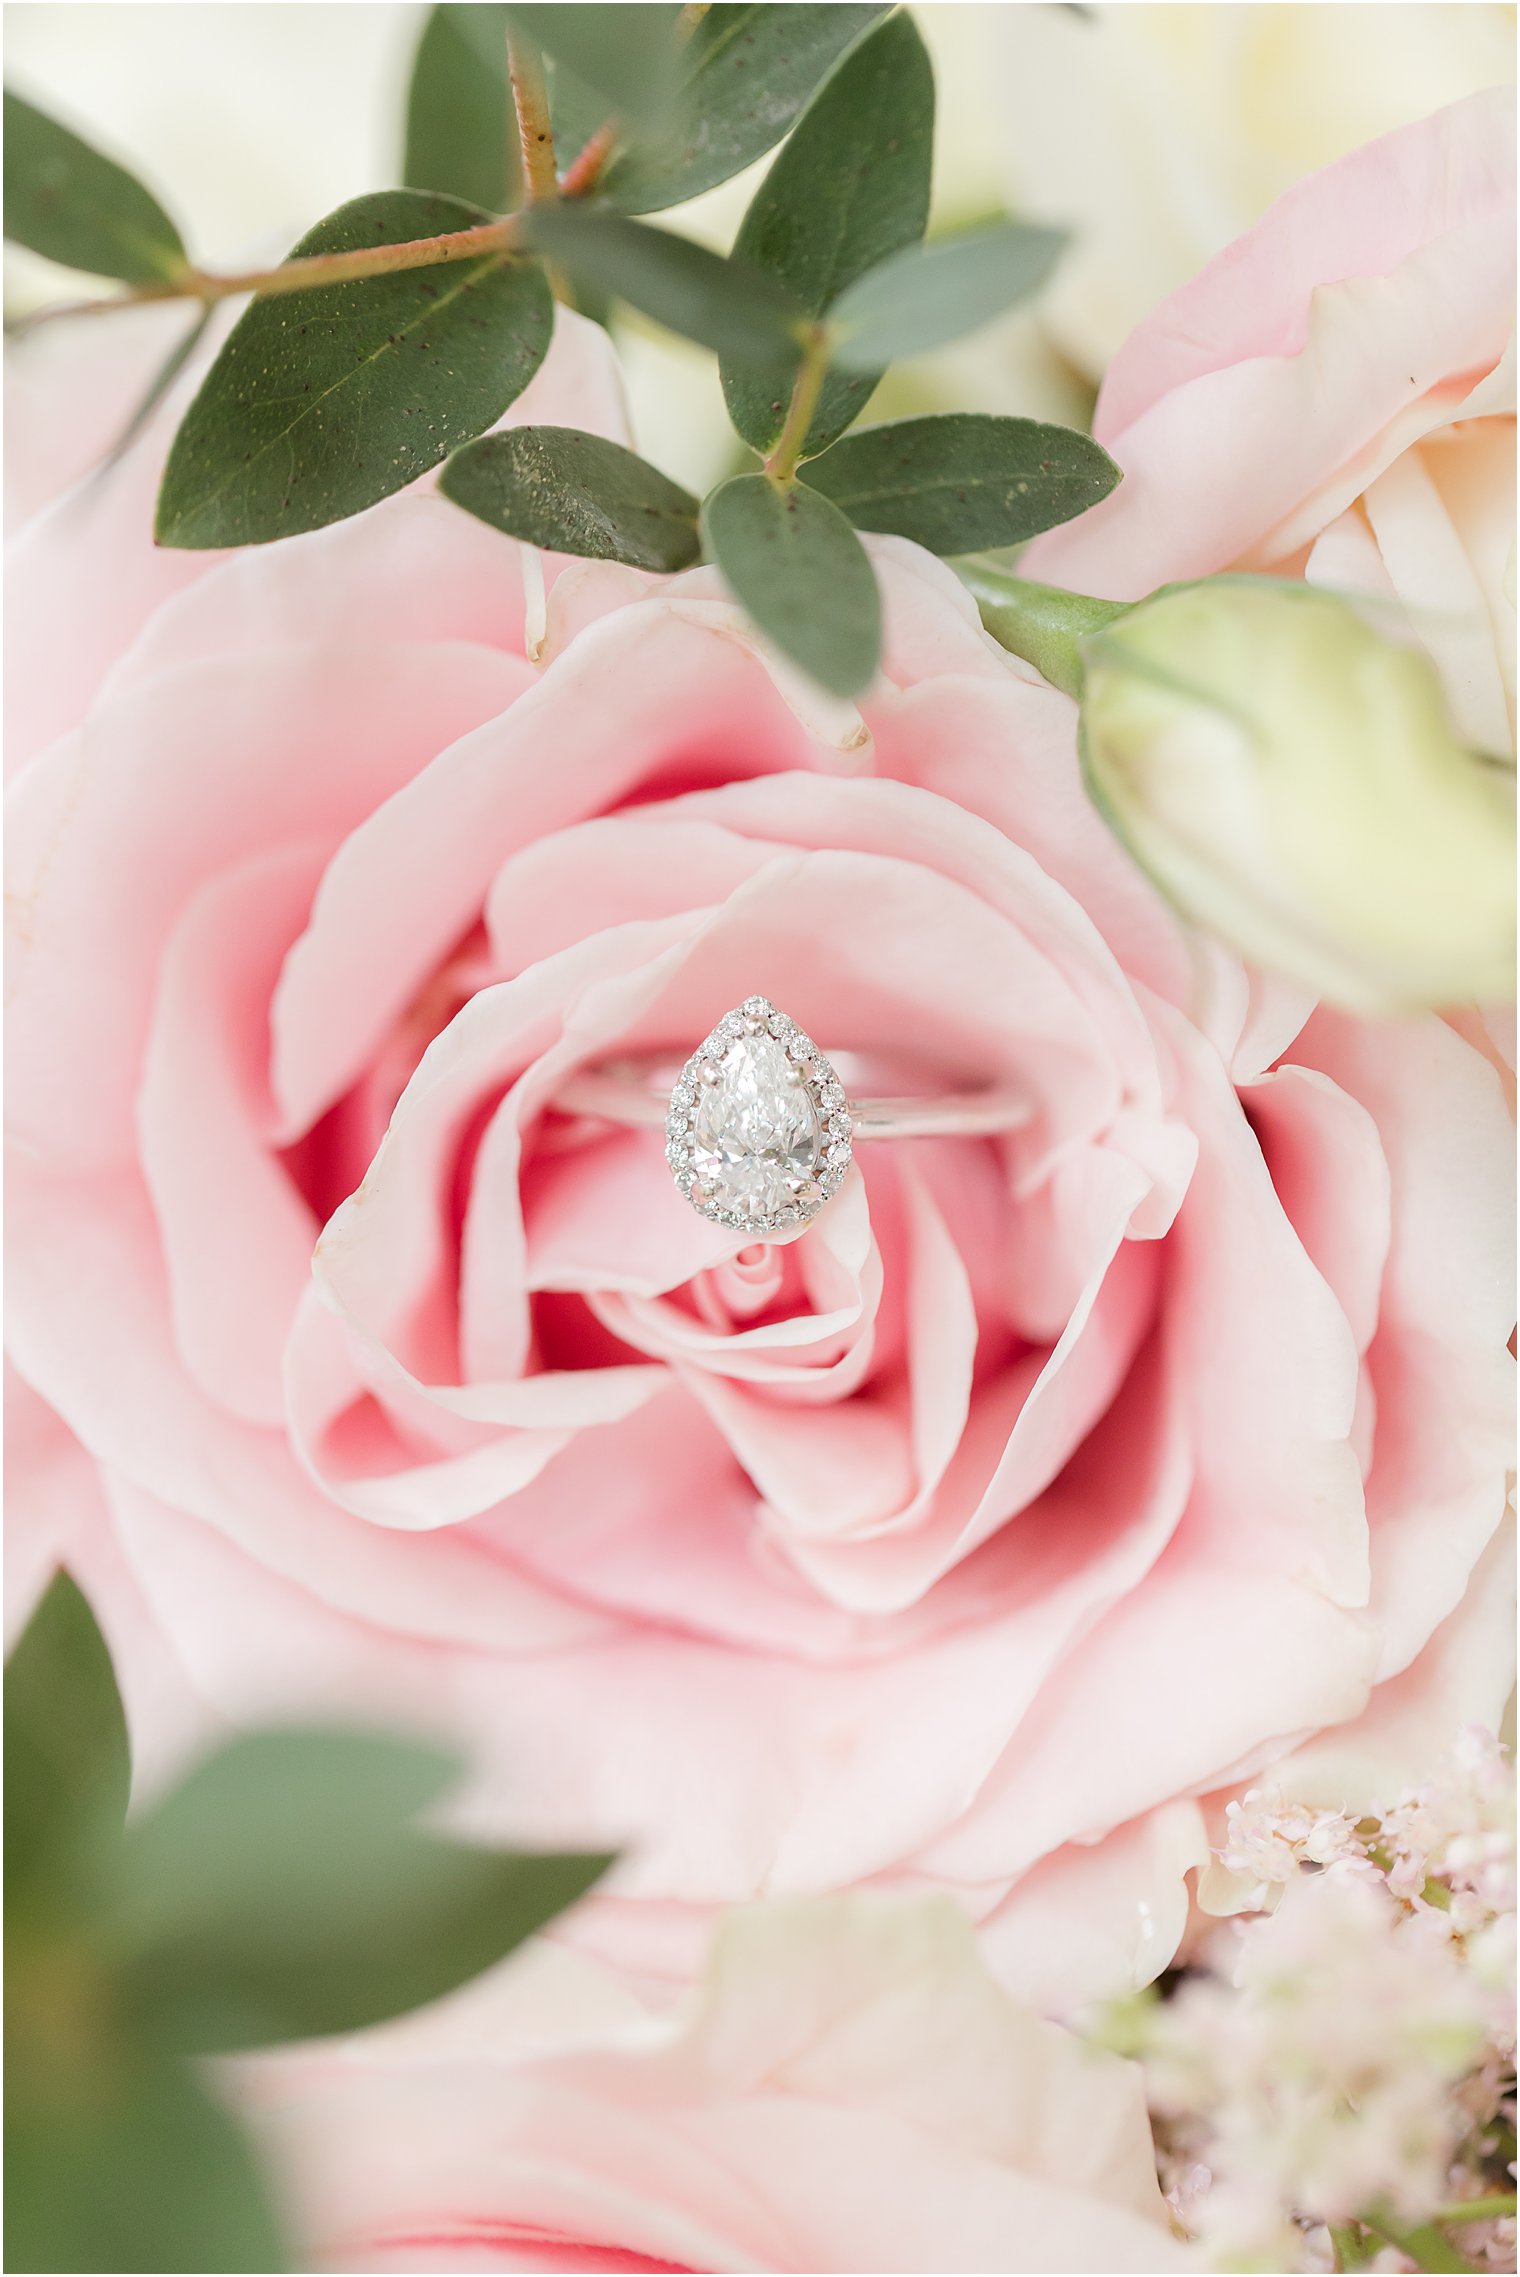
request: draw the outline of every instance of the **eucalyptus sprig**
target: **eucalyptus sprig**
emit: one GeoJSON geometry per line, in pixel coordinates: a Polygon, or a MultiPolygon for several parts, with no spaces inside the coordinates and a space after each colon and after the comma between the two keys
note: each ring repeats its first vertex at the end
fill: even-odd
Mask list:
{"type": "Polygon", "coordinates": [[[236,2123],[196,2067],[203,2056],[356,2030],[440,1997],[489,1967],[585,1892],[611,1862],[605,1855],[523,1855],[451,1841],[418,1823],[461,1768],[439,1748],[353,1729],[280,1730],[237,1738],[195,1765],[178,1785],[128,1817],[131,1765],[126,1722],[107,1647],[77,1586],[58,1575],[11,1655],[5,1675],[6,2253],[8,2267],[33,2271],[276,2271],[289,2265],[267,2184],[236,2123]]]}
{"type": "Polygon", "coordinates": [[[521,542],[668,574],[706,553],[767,639],[818,683],[841,697],[861,693],[879,667],[882,607],[860,529],[897,534],[949,557],[1017,544],[1106,496],[1119,472],[1090,436],[1028,420],[954,413],[848,432],[890,362],[960,338],[1038,289],[1062,249],[1059,233],[1004,220],[925,244],[936,108],[931,61],[909,13],[876,5],[438,6],[428,17],[406,106],[406,186],[358,198],[316,224],[274,269],[223,276],[195,265],[174,222],[142,184],[17,97],[7,97],[6,234],[53,258],[122,282],[125,291],[49,313],[100,312],[150,300],[252,299],[215,358],[171,445],[156,515],[158,542],[191,549],[266,543],[359,513],[439,465],[444,496],[521,542]],[[753,461],[698,502],[630,451],[564,428],[495,429],[548,352],[557,296],[599,313],[618,301],[717,354],[730,418],[753,461]],[[726,258],[644,219],[728,178],[781,142],[726,258]]]}

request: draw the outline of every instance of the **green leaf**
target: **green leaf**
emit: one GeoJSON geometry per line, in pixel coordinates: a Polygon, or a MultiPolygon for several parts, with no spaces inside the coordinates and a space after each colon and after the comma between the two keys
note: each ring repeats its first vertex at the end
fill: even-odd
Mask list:
{"type": "Polygon", "coordinates": [[[5,1671],[4,1797],[6,1904],[9,1913],[23,1900],[47,1901],[55,1880],[79,1863],[83,1847],[118,1835],[128,1806],[130,1757],[126,1723],[108,1649],[84,1597],[67,1574],[58,1573],[13,1650],[5,1671]]]}
{"type": "Polygon", "coordinates": [[[1107,495],[1120,479],[1120,470],[1091,436],[1026,419],[976,414],[950,414],[894,421],[855,432],[806,467],[805,481],[833,501],[857,527],[901,535],[942,556],[1009,546],[1075,517],[1107,495]]]}
{"type": "MultiPolygon", "coordinates": [[[[816,96],[751,203],[735,242],[734,253],[785,285],[810,317],[822,316],[855,279],[922,236],[928,213],[934,118],[934,82],[927,51],[909,15],[897,14],[858,43],[816,96]]],[[[729,413],[741,436],[763,455],[773,449],[784,418],[787,398],[771,376],[725,367],[722,377],[729,413]]],[[[808,431],[805,455],[825,449],[861,411],[879,375],[830,372],[808,431]]]]}
{"type": "MultiPolygon", "coordinates": [[[[550,291],[539,265],[495,250],[473,259],[255,300],[227,339],[175,437],[159,495],[156,535],[160,544],[200,549],[266,542],[349,517],[406,485],[495,421],[533,377],[547,349],[554,319],[550,291]]],[[[388,191],[355,200],[321,222],[293,250],[293,258],[463,230],[489,218],[462,201],[413,191],[388,191]]]]}
{"type": "Polygon", "coordinates": [[[658,136],[630,138],[615,151],[597,183],[597,196],[627,212],[649,212],[679,204],[732,177],[768,151],[788,131],[815,88],[843,54],[887,9],[880,5],[809,4],[796,0],[790,5],[714,5],[698,20],[682,50],[669,122],[658,136]]]}
{"type": "Polygon", "coordinates": [[[801,313],[787,291],[740,260],[727,260],[693,241],[610,212],[570,202],[535,206],[524,215],[523,242],[563,266],[577,282],[612,293],[674,331],[738,360],[761,361],[773,367],[794,364],[799,353],[794,331],[801,313]]]}
{"type": "Polygon", "coordinates": [[[4,235],[9,239],[70,268],[141,285],[178,279],[188,266],[184,244],[176,228],[155,198],[127,171],[95,150],[59,123],[7,89],[4,98],[4,235]]]}
{"type": "Polygon", "coordinates": [[[120,1896],[103,1934],[130,2012],[180,2051],[217,2052],[354,2030],[438,1998],[491,1965],[584,1892],[611,1862],[604,1856],[521,1856],[469,1848],[418,1830],[411,1822],[454,1773],[453,1759],[431,1749],[358,1732],[267,1732],[234,1742],[194,1770],[182,1785],[129,1829],[123,1848],[120,1896]]]}
{"type": "Polygon", "coordinates": [[[620,561],[645,570],[668,572],[681,569],[699,558],[698,501],[633,452],[593,435],[572,429],[543,426],[522,428],[482,438],[449,459],[439,483],[443,493],[470,513],[523,542],[576,556],[620,561]]]}
{"type": "Polygon", "coordinates": [[[205,2272],[276,2272],[289,2266],[267,2187],[241,2131],[182,2068],[114,2049],[91,2063],[65,2093],[39,2097],[8,2062],[5,2139],[5,2265],[15,2271],[205,2272]]]}
{"type": "Polygon", "coordinates": [[[711,493],[703,506],[701,526],[707,550],[760,630],[811,678],[836,695],[855,696],[871,681],[879,661],[881,629],[879,596],[870,563],[849,523],[830,502],[799,484],[783,490],[762,473],[735,476],[711,493]]]}
{"type": "Polygon", "coordinates": [[[606,112],[649,122],[659,117],[670,98],[677,70],[676,31],[681,9],[658,0],[641,0],[639,5],[515,5],[509,15],[536,45],[604,99],[606,112]]]}
{"type": "Polygon", "coordinates": [[[1433,2225],[1401,2221],[1379,2209],[1363,2217],[1364,2224],[1380,2238],[1395,2247],[1418,2271],[1444,2273],[1469,2273],[1474,2265],[1433,2225]]]}
{"type": "Polygon", "coordinates": [[[1064,232],[1008,222],[988,226],[902,252],[861,277],[837,300],[830,313],[833,361],[849,370],[877,371],[896,359],[935,350],[991,321],[1043,284],[1066,241],[1064,232]]]}
{"type": "Polygon", "coordinates": [[[511,129],[511,109],[506,54],[507,9],[488,0],[475,0],[475,4],[442,4],[429,10],[417,49],[407,99],[404,181],[408,187],[451,195],[495,214],[509,211],[518,201],[520,180],[517,140],[511,129]]]}

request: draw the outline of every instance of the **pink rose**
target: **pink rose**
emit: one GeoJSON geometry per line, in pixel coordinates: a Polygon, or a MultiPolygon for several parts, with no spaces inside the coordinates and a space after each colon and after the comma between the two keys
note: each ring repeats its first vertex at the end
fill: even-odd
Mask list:
{"type": "MultiPolygon", "coordinates": [[[[818,704],[772,670],[709,570],[662,581],[586,565],[559,574],[528,663],[517,550],[423,489],[331,530],[223,560],[153,559],[145,541],[160,428],[99,494],[63,498],[21,535],[22,706],[41,748],[13,789],[11,1352],[34,1400],[15,1470],[38,1564],[63,1541],[118,1644],[149,1774],[210,1724],[315,1708],[439,1723],[471,1745],[471,1822],[509,1837],[620,1846],[619,1875],[570,1932],[654,1978],[689,1975],[718,1903],[871,1884],[954,1889],[1004,1978],[1047,2004],[1156,1973],[1175,1948],[1204,1831],[1195,1798],[1460,1663],[1465,1716],[1495,1714],[1504,1648],[1465,1649],[1472,1575],[1505,1512],[1509,1122],[1493,1067],[1440,1022],[1362,1028],[1188,940],[1085,802],[1069,705],[998,651],[952,573],[901,541],[871,540],[886,599],[885,670],[858,714],[818,704]],[[891,1089],[1022,1083],[1034,1116],[1014,1137],[870,1146],[819,1223],[792,1244],[752,1246],[709,1227],[675,1193],[658,1133],[615,1130],[555,1111],[571,1073],[630,1048],[685,1050],[754,989],[891,1089]]],[[[1252,285],[1289,372],[1314,248],[1399,292],[1457,295],[1436,248],[1408,281],[1335,218],[1366,205],[1404,239],[1439,228],[1454,192],[1418,139],[1396,138],[1302,192],[1327,208],[1252,285]]],[[[554,354],[515,416],[617,425],[604,337],[563,316],[554,354]]],[[[1347,400],[1382,386],[1360,334],[1347,400]]],[[[1243,405],[1231,467],[1258,465],[1243,405]]]]}
{"type": "Polygon", "coordinates": [[[979,1966],[968,1928],[948,1900],[783,1901],[738,1912],[724,1923],[695,2000],[673,2019],[654,2019],[592,1965],[548,1947],[495,1973],[476,1992],[359,2040],[227,2066],[245,2114],[282,2177],[298,2231],[320,2268],[379,2270],[1157,2271],[1194,2265],[1168,2229],[1138,2070],[1016,2007],[979,1966]]]}

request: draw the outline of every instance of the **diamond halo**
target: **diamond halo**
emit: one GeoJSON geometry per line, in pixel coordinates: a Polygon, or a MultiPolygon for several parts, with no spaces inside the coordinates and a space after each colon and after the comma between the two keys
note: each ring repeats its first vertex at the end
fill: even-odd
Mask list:
{"type": "Polygon", "coordinates": [[[757,1235],[795,1232],[810,1222],[839,1189],[852,1158],[853,1124],[844,1089],[827,1057],[797,1025],[766,998],[755,994],[720,1020],[687,1062],[673,1090],[667,1122],[667,1158],[678,1188],[701,1215],[726,1228],[757,1235]]]}

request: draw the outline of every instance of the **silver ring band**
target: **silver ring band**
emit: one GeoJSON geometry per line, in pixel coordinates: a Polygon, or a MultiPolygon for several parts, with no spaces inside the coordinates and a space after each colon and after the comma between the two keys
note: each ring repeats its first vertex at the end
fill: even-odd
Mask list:
{"type": "Polygon", "coordinates": [[[708,1221],[751,1237],[800,1232],[829,1201],[846,1178],[856,1140],[943,1136],[988,1136],[1012,1132],[1027,1124],[1034,1109],[1027,1093],[1004,1086],[937,1097],[851,1098],[828,1055],[769,999],[756,995],[723,1017],[666,1088],[653,1079],[661,1068],[669,1084],[671,1061],[659,1052],[615,1061],[575,1075],[557,1093],[558,1110],[637,1127],[666,1126],[666,1158],[678,1190],[708,1221]]]}
{"type": "MultiPolygon", "coordinates": [[[[1034,1111],[1026,1093],[1006,1088],[934,1096],[849,1099],[854,1140],[923,1137],[996,1135],[1025,1127],[1034,1111]]],[[[667,1055],[646,1060],[622,1059],[574,1076],[556,1092],[556,1110],[640,1128],[665,1127],[670,1104],[670,1084],[656,1081],[655,1070],[669,1064],[667,1055]]]]}

